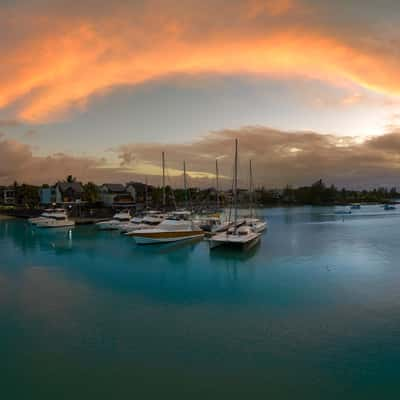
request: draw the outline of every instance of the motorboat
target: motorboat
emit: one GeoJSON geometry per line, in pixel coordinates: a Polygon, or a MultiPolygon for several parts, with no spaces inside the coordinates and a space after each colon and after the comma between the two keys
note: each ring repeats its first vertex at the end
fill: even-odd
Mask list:
{"type": "Polygon", "coordinates": [[[126,223],[130,221],[132,217],[129,211],[122,211],[115,214],[112,219],[109,220],[96,223],[96,227],[101,230],[117,230],[119,225],[126,223]]]}
{"type": "Polygon", "coordinates": [[[384,206],[384,210],[387,211],[397,210],[396,209],[396,207],[394,205],[386,204],[384,206]]]}
{"type": "Polygon", "coordinates": [[[196,221],[201,229],[209,233],[214,233],[223,232],[227,230],[234,224],[228,221],[224,221],[220,216],[211,215],[213,216],[205,216],[199,217],[196,221]]]}
{"type": "Polygon", "coordinates": [[[137,218],[136,221],[131,220],[131,223],[126,224],[121,232],[128,236],[132,236],[133,232],[144,229],[149,229],[153,227],[157,226],[165,219],[166,215],[162,213],[156,212],[152,212],[147,214],[141,218],[137,218]]]}
{"type": "Polygon", "coordinates": [[[63,213],[66,214],[66,213],[65,209],[61,208],[51,208],[49,209],[45,209],[42,214],[38,217],[29,218],[28,221],[30,223],[34,225],[45,220],[46,220],[54,214],[59,214],[63,213]]]}
{"type": "Polygon", "coordinates": [[[41,228],[59,228],[72,227],[76,226],[74,221],[69,219],[68,216],[64,210],[62,211],[64,212],[58,212],[50,213],[49,216],[35,223],[36,227],[41,228]]]}
{"type": "Polygon", "coordinates": [[[133,237],[136,243],[141,245],[148,244],[156,244],[176,242],[192,239],[201,238],[204,236],[204,231],[190,219],[191,213],[187,211],[177,211],[179,212],[174,212],[167,216],[158,226],[147,229],[141,229],[130,233],[129,236],[133,237]]]}
{"type": "Polygon", "coordinates": [[[359,203],[352,203],[350,207],[351,210],[360,210],[361,208],[361,204],[359,203]]]}
{"type": "Polygon", "coordinates": [[[148,226],[155,226],[159,224],[166,218],[166,215],[167,214],[156,211],[150,211],[143,217],[143,221],[142,222],[148,226]]]}
{"type": "Polygon", "coordinates": [[[142,225],[143,217],[137,216],[135,216],[127,222],[124,222],[117,225],[117,229],[122,233],[126,233],[130,231],[132,231],[136,229],[142,225]]]}

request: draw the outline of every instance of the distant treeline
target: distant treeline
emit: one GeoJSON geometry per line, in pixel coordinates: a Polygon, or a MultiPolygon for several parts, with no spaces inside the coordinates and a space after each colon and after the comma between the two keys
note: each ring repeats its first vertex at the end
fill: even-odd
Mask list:
{"type": "Polygon", "coordinates": [[[262,189],[257,191],[257,201],[263,205],[276,204],[320,205],[326,205],[358,203],[387,203],[400,197],[400,195],[395,188],[388,189],[383,187],[369,190],[350,190],[343,188],[339,189],[333,185],[327,186],[321,179],[310,186],[306,186],[295,188],[288,186],[284,189],[278,191],[262,189]]]}
{"type": "MultiPolygon", "coordinates": [[[[282,205],[335,205],[355,203],[388,203],[400,197],[396,188],[380,188],[368,190],[350,190],[343,188],[339,189],[333,185],[328,186],[321,179],[311,185],[295,188],[288,186],[283,189],[271,189],[257,188],[251,197],[246,189],[240,189],[238,195],[238,202],[241,207],[247,207],[251,199],[255,206],[282,205]]],[[[182,189],[174,189],[169,186],[165,189],[167,206],[169,208],[189,206],[195,208],[214,208],[218,204],[222,207],[230,206],[232,198],[232,191],[220,191],[218,198],[218,203],[215,188],[202,189],[198,188],[191,188],[186,191],[182,189]]],[[[21,185],[15,182],[11,187],[15,192],[15,205],[20,208],[36,208],[40,207],[39,187],[25,184],[21,185]]],[[[87,202],[87,206],[101,206],[98,187],[90,182],[83,185],[83,194],[82,199],[87,202]]],[[[162,204],[163,192],[161,187],[149,187],[147,206],[155,208],[159,208],[162,204]]],[[[144,203],[144,198],[137,201],[144,203]]],[[[0,195],[0,206],[3,201],[0,195]]]]}

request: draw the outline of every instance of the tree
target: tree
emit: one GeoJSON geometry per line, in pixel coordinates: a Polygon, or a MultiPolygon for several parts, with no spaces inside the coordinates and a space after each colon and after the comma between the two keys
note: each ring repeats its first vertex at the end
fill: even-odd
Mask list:
{"type": "Polygon", "coordinates": [[[69,184],[70,183],[76,182],[76,178],[71,175],[68,175],[66,180],[69,184]]]}
{"type": "Polygon", "coordinates": [[[83,186],[83,200],[88,202],[89,203],[95,203],[100,200],[100,195],[98,187],[94,183],[90,182],[89,182],[83,186]]]}
{"type": "Polygon", "coordinates": [[[39,188],[35,186],[25,184],[21,184],[23,185],[18,186],[16,192],[16,201],[19,205],[24,207],[27,208],[33,208],[39,205],[40,200],[39,195],[39,188]]]}

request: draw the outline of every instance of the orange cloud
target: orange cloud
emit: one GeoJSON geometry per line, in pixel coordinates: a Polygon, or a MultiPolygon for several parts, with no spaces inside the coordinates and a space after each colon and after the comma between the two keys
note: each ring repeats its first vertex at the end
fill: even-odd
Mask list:
{"type": "Polygon", "coordinates": [[[353,39],[336,36],[329,31],[315,28],[310,24],[294,24],[284,19],[302,15],[302,4],[297,0],[206,2],[201,6],[189,1],[183,5],[173,0],[167,1],[151,0],[141,7],[129,7],[120,4],[107,15],[92,16],[88,13],[76,16],[68,14],[57,15],[57,10],[49,15],[14,15],[0,12],[0,20],[11,33],[10,44],[2,50],[4,63],[0,68],[0,108],[16,104],[17,117],[29,122],[39,122],[58,118],[71,107],[84,107],[89,97],[122,85],[132,85],[174,74],[199,74],[203,73],[230,74],[240,73],[275,76],[300,76],[327,80],[337,85],[349,80],[374,91],[400,95],[399,58],[390,48],[383,51],[377,43],[356,45],[353,39]],[[16,33],[21,23],[27,27],[21,35],[16,33]]]}
{"type": "Polygon", "coordinates": [[[187,168],[189,172],[189,184],[206,187],[214,184],[215,159],[219,158],[221,182],[225,188],[231,187],[234,137],[239,139],[239,180],[241,186],[246,187],[248,183],[248,160],[252,158],[256,185],[271,187],[283,187],[287,184],[298,185],[309,184],[321,178],[330,183],[341,185],[362,187],[369,186],[396,186],[398,181],[400,142],[400,131],[395,130],[378,137],[372,137],[360,142],[358,137],[339,137],[311,132],[286,132],[260,126],[250,127],[234,130],[225,130],[209,133],[192,143],[180,144],[138,143],[127,144],[113,150],[120,161],[120,165],[111,166],[105,159],[78,157],[65,154],[59,154],[43,157],[32,154],[32,147],[14,140],[0,139],[0,184],[9,184],[15,181],[41,184],[54,182],[71,174],[83,181],[108,182],[127,182],[131,180],[143,180],[146,174],[151,184],[157,185],[161,184],[161,152],[166,151],[168,183],[176,187],[182,187],[182,161],[187,160],[187,168]]]}

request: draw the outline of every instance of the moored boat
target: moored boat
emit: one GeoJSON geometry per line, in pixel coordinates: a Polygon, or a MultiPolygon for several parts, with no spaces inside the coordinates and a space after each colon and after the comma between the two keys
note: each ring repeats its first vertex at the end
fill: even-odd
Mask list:
{"type": "Polygon", "coordinates": [[[30,223],[34,225],[35,225],[38,223],[46,220],[54,214],[66,213],[65,209],[61,208],[51,208],[49,209],[45,209],[42,214],[38,217],[29,218],[28,221],[30,223]]]}
{"type": "Polygon", "coordinates": [[[173,212],[160,223],[157,227],[148,229],[141,229],[137,231],[134,231],[130,234],[134,239],[137,244],[155,244],[175,242],[180,241],[198,238],[202,238],[204,235],[204,231],[197,225],[189,219],[190,213],[182,211],[183,212],[173,212]]]}
{"type": "Polygon", "coordinates": [[[109,220],[96,223],[96,227],[101,230],[117,230],[119,225],[129,222],[132,218],[129,211],[122,211],[115,214],[112,219],[109,220]]]}
{"type": "Polygon", "coordinates": [[[59,228],[72,227],[76,226],[74,221],[69,219],[68,216],[64,210],[62,211],[64,212],[58,212],[51,213],[48,217],[36,222],[35,225],[39,228],[59,228]]]}
{"type": "Polygon", "coordinates": [[[136,216],[127,222],[121,223],[117,225],[117,229],[122,233],[124,233],[137,229],[137,227],[141,226],[142,225],[143,217],[136,216]]]}
{"type": "Polygon", "coordinates": [[[148,229],[158,226],[166,217],[166,215],[162,213],[158,212],[149,212],[149,213],[140,219],[140,223],[131,224],[127,224],[126,228],[123,233],[127,236],[132,236],[133,233],[139,230],[148,229]]]}
{"type": "Polygon", "coordinates": [[[214,235],[209,241],[210,249],[220,246],[234,247],[242,250],[246,250],[252,247],[260,241],[261,233],[255,231],[251,226],[246,223],[238,227],[238,212],[237,197],[238,157],[238,141],[236,138],[235,143],[235,157],[234,170],[233,193],[233,202],[234,216],[233,227],[229,229],[225,232],[214,235]]]}
{"type": "Polygon", "coordinates": [[[209,241],[209,245],[211,249],[220,246],[224,246],[236,248],[243,250],[249,249],[258,243],[261,237],[261,233],[254,231],[249,225],[243,225],[238,228],[230,228],[228,231],[214,235],[209,241]]]}
{"type": "Polygon", "coordinates": [[[247,218],[245,222],[245,224],[251,228],[254,232],[261,233],[268,229],[267,228],[268,226],[266,221],[259,218],[247,218]]]}
{"type": "Polygon", "coordinates": [[[219,216],[211,215],[213,216],[205,216],[199,217],[196,219],[196,223],[198,223],[199,227],[206,232],[210,233],[214,233],[223,232],[229,229],[233,224],[233,223],[224,220],[219,216]]]}
{"type": "Polygon", "coordinates": [[[245,224],[250,227],[253,231],[257,233],[261,233],[267,230],[268,225],[266,219],[258,218],[255,214],[254,203],[254,191],[252,165],[252,160],[250,160],[249,165],[249,185],[250,215],[249,217],[245,219],[245,224]]]}
{"type": "Polygon", "coordinates": [[[384,209],[385,211],[389,211],[396,210],[396,207],[393,205],[389,204],[385,204],[384,209]]]}

